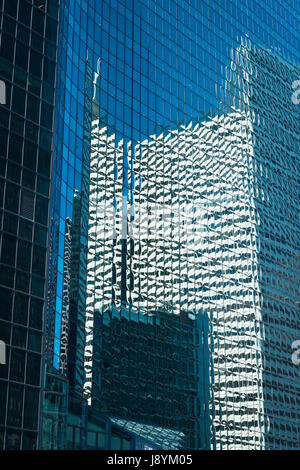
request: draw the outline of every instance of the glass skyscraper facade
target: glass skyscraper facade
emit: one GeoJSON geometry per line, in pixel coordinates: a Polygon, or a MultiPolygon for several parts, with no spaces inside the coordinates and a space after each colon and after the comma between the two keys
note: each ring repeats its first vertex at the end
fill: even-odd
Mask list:
{"type": "Polygon", "coordinates": [[[300,7],[298,0],[86,0],[6,0],[1,2],[1,76],[6,88],[6,103],[0,105],[1,147],[1,328],[0,339],[7,344],[7,362],[0,366],[0,448],[36,448],[53,449],[300,449],[300,367],[292,361],[292,343],[300,337],[299,217],[300,7]]]}

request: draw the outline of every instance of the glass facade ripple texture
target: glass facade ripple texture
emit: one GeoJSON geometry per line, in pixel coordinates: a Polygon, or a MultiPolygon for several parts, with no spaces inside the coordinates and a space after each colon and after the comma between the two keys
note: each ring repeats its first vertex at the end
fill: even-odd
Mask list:
{"type": "Polygon", "coordinates": [[[222,449],[299,449],[300,419],[299,367],[292,360],[292,343],[299,338],[299,109],[296,86],[299,79],[299,1],[229,1],[61,0],[60,7],[58,67],[47,315],[47,361],[69,384],[69,396],[86,399],[87,408],[108,417],[109,421],[141,436],[151,435],[159,448],[222,449]]]}

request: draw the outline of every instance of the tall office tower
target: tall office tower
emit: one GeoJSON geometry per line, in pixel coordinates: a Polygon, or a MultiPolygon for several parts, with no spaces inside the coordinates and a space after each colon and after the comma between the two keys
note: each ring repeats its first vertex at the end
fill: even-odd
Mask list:
{"type": "Polygon", "coordinates": [[[0,78],[3,92],[0,106],[1,120],[0,124],[1,212],[0,321],[0,339],[6,343],[6,364],[0,366],[0,449],[36,449],[39,428],[41,377],[41,361],[43,326],[43,310],[46,293],[46,261],[48,230],[48,213],[51,170],[51,161],[57,32],[58,1],[5,0],[0,2],[1,23],[0,46],[0,78]]]}
{"type": "Polygon", "coordinates": [[[297,367],[291,362],[292,340],[297,338],[298,318],[296,290],[298,279],[295,253],[299,232],[289,230],[289,210],[297,222],[298,121],[299,111],[292,97],[299,66],[299,40],[295,16],[300,6],[295,2],[248,2],[138,1],[84,1],[62,1],[60,55],[55,162],[50,281],[51,293],[48,309],[48,385],[45,411],[46,446],[89,447],[125,446],[243,449],[296,448],[299,434],[299,387],[297,367]],[[281,171],[283,184],[289,178],[289,190],[283,195],[275,185],[281,171]],[[281,210],[277,209],[272,201],[280,201],[281,210]]]}
{"type": "Polygon", "coordinates": [[[34,448],[40,419],[40,446],[44,448],[105,448],[114,449],[147,448],[276,449],[299,448],[299,367],[292,362],[293,341],[299,339],[299,41],[299,0],[59,0],[2,0],[1,39],[0,114],[3,199],[1,211],[1,311],[0,345],[6,342],[7,364],[0,364],[0,436],[6,448],[34,448]],[[41,350],[43,359],[42,417],[39,413],[41,350]],[[56,90],[54,98],[57,17],[58,39],[56,90]],[[51,147],[53,102],[55,102],[53,152],[51,147]],[[46,216],[51,178],[50,221],[46,216]],[[46,286],[43,262],[49,268],[46,286]],[[39,342],[44,331],[43,351],[39,342]]]}

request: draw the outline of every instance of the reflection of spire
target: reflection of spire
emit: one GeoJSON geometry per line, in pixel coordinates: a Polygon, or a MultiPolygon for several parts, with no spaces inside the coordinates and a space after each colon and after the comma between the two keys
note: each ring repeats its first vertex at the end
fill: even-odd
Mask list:
{"type": "Polygon", "coordinates": [[[93,89],[93,100],[97,102],[98,105],[100,101],[100,97],[99,95],[100,91],[99,80],[100,82],[101,64],[101,58],[98,58],[97,63],[97,70],[94,74],[93,89]]]}

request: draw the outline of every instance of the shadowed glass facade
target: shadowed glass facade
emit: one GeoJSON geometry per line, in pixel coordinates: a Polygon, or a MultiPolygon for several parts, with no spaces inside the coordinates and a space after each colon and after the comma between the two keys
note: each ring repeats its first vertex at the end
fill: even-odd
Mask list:
{"type": "Polygon", "coordinates": [[[1,31],[0,36],[0,78],[4,87],[5,101],[0,104],[0,157],[1,175],[0,179],[1,233],[0,298],[0,337],[6,346],[6,363],[0,365],[0,449],[37,449],[40,414],[40,393],[43,374],[41,372],[44,303],[46,296],[46,274],[48,231],[48,213],[51,172],[52,132],[57,34],[58,1],[27,1],[7,0],[0,2],[1,31]]]}
{"type": "MultiPolygon", "coordinates": [[[[39,329],[45,331],[43,405],[41,448],[91,448],[123,449],[142,448],[171,449],[298,449],[300,428],[299,366],[292,361],[293,342],[299,338],[299,131],[300,93],[299,2],[295,0],[213,0],[59,0],[57,82],[55,98],[52,185],[49,222],[45,220],[49,235],[47,263],[48,271],[44,320],[39,329]]],[[[7,273],[7,234],[3,225],[2,257],[7,273]]],[[[13,26],[5,23],[5,8],[1,39],[13,26]]],[[[54,78],[54,65],[46,63],[43,69],[54,78]]],[[[28,212],[30,191],[26,189],[23,206],[28,212]]],[[[7,287],[10,293],[20,295],[16,284],[7,287]]],[[[11,185],[8,168],[2,180],[11,185]]],[[[39,153],[43,148],[42,141],[34,140],[39,153]]],[[[7,377],[3,377],[3,391],[6,395],[7,377]]],[[[41,93],[41,111],[47,100],[41,93]]],[[[31,269],[38,269],[35,257],[31,269]]],[[[3,290],[5,306],[9,297],[3,290]]],[[[54,19],[48,5],[47,15],[54,19]]],[[[31,291],[30,298],[40,298],[31,291]]],[[[11,318],[4,319],[7,328],[11,318]]]]}

